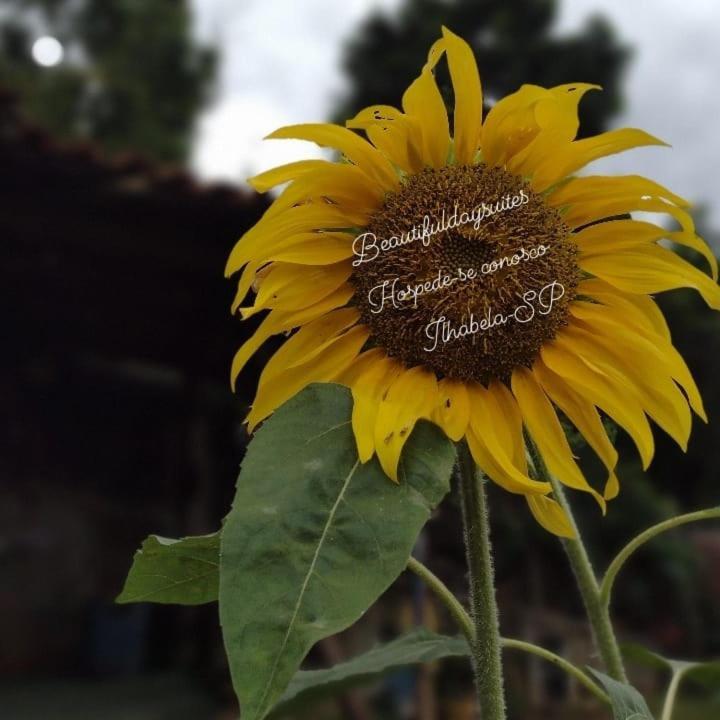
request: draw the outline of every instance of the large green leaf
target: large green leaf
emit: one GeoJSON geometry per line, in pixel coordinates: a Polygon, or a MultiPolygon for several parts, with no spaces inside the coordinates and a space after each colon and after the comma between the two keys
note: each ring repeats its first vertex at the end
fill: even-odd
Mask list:
{"type": "Polygon", "coordinates": [[[322,696],[336,694],[340,691],[369,682],[402,667],[454,657],[464,657],[470,654],[468,643],[464,637],[452,637],[439,635],[420,628],[385,645],[376,647],[361,655],[326,670],[301,671],[296,674],[277,705],[277,710],[283,710],[301,701],[305,706],[309,699],[315,700],[322,696]]]}
{"type": "Polygon", "coordinates": [[[153,535],[148,537],[136,553],[122,592],[117,599],[117,603],[148,602],[194,605],[215,601],[218,597],[220,532],[209,535],[176,539],[169,539],[153,535]]]}
{"type": "Polygon", "coordinates": [[[234,685],[240,699],[244,720],[258,720],[265,717],[289,683],[312,644],[353,624],[404,569],[419,531],[448,490],[454,457],[454,447],[434,425],[419,422],[402,455],[399,485],[390,482],[375,459],[360,465],[350,423],[352,402],[349,390],[336,385],[312,385],[276,411],[252,439],[241,469],[236,496],[221,537],[220,616],[234,685]]]}
{"type": "Polygon", "coordinates": [[[633,687],[627,684],[616,681],[603,673],[592,668],[588,668],[589,673],[597,679],[610,697],[614,720],[653,720],[653,717],[642,695],[633,687]]]}

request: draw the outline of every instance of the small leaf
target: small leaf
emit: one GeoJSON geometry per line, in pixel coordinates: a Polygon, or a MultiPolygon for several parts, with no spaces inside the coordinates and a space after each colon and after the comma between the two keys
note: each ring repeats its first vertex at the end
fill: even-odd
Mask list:
{"type": "Polygon", "coordinates": [[[420,628],[385,645],[376,647],[365,653],[352,659],[325,670],[301,671],[296,674],[280,700],[276,710],[286,710],[289,705],[302,702],[304,707],[310,699],[315,700],[322,696],[336,694],[341,691],[375,680],[395,670],[412,665],[440,660],[451,657],[466,657],[470,652],[466,639],[462,637],[442,636],[420,628]]]}
{"type": "Polygon", "coordinates": [[[586,668],[589,672],[604,688],[610,697],[614,720],[653,720],[653,717],[644,699],[636,689],[627,684],[621,683],[606,675],[592,668],[586,668]]]}
{"type": "Polygon", "coordinates": [[[233,507],[223,527],[220,588],[220,617],[234,685],[241,703],[244,720],[258,720],[265,717],[286,688],[312,644],[353,624],[404,570],[418,534],[439,501],[448,491],[455,450],[437,426],[420,422],[407,443],[401,461],[400,484],[390,482],[375,459],[360,465],[351,425],[352,400],[348,390],[337,385],[311,385],[275,412],[254,437],[243,462],[233,507]]]}
{"type": "Polygon", "coordinates": [[[720,690],[720,660],[704,661],[690,661],[666,658],[657,653],[637,644],[624,644],[622,648],[623,656],[628,660],[643,666],[661,670],[668,670],[674,673],[682,673],[684,680],[690,680],[710,690],[720,690]]]}
{"type": "Polygon", "coordinates": [[[650,650],[638,644],[628,643],[622,646],[622,653],[625,658],[630,661],[646,667],[659,670],[684,671],[689,664],[683,661],[677,661],[665,658],[657,653],[650,650]]]}
{"type": "Polygon", "coordinates": [[[714,691],[720,690],[720,661],[716,660],[715,661],[699,662],[693,663],[691,667],[685,672],[685,677],[709,690],[714,691]]]}
{"type": "Polygon", "coordinates": [[[216,601],[218,596],[220,533],[172,540],[151,534],[136,553],[123,590],[115,601],[119,603],[147,602],[195,605],[216,601]]]}

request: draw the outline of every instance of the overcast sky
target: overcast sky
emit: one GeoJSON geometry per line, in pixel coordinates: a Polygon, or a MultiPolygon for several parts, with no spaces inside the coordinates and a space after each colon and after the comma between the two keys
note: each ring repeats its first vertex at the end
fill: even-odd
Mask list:
{"type": "MultiPolygon", "coordinates": [[[[241,181],[249,175],[282,162],[320,154],[311,144],[291,141],[262,141],[262,137],[277,127],[291,123],[324,120],[344,84],[339,65],[342,44],[357,24],[371,9],[381,6],[391,13],[398,0],[225,0],[194,0],[199,37],[218,45],[223,56],[217,98],[201,119],[194,160],[195,168],[203,178],[241,181]]],[[[720,68],[720,4],[714,0],[563,0],[555,33],[564,34],[581,27],[591,13],[601,11],[612,22],[622,41],[636,49],[626,77],[626,108],[613,124],[641,127],[671,143],[672,149],[639,149],[594,164],[593,172],[642,173],[668,185],[682,196],[710,207],[712,227],[720,229],[720,204],[715,197],[715,173],[720,167],[718,72],[720,68]]]]}

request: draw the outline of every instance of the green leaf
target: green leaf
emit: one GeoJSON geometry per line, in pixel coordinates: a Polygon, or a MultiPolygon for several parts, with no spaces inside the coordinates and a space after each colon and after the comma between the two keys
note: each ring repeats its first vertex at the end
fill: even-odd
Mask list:
{"type": "Polygon", "coordinates": [[[400,484],[394,484],[385,476],[376,460],[360,465],[351,426],[352,399],[348,390],[336,385],[312,385],[276,411],[252,439],[242,466],[233,507],[223,528],[220,587],[220,617],[234,685],[241,702],[244,720],[263,719],[286,688],[312,644],[353,624],[404,570],[417,535],[448,489],[455,449],[437,426],[420,422],[406,445],[401,461],[400,484]]]}
{"type": "Polygon", "coordinates": [[[716,691],[720,690],[720,661],[716,660],[715,661],[697,662],[693,663],[691,667],[685,671],[684,677],[712,691],[716,691]]]}
{"type": "Polygon", "coordinates": [[[678,661],[665,658],[659,654],[644,647],[638,644],[631,643],[623,644],[621,649],[624,657],[628,660],[646,667],[660,670],[683,671],[692,664],[684,661],[678,661]]]}
{"type": "Polygon", "coordinates": [[[601,672],[591,668],[587,668],[588,672],[602,685],[610,697],[614,720],[653,720],[653,717],[644,699],[636,689],[629,685],[617,681],[601,672]]]}
{"type": "Polygon", "coordinates": [[[467,657],[470,653],[465,637],[452,637],[435,634],[422,627],[385,645],[378,646],[363,654],[326,670],[301,671],[296,674],[275,709],[284,710],[300,701],[305,706],[310,699],[315,700],[322,696],[336,694],[341,691],[373,681],[395,670],[412,665],[440,660],[451,657],[467,657]]]}
{"type": "Polygon", "coordinates": [[[187,605],[196,605],[216,601],[218,596],[220,532],[209,535],[171,540],[151,534],[136,553],[124,587],[116,602],[121,603],[142,602],[171,603],[187,605]]]}
{"type": "Polygon", "coordinates": [[[690,661],[667,658],[638,644],[623,644],[622,649],[624,657],[628,660],[643,666],[661,670],[669,670],[674,674],[681,673],[684,681],[688,679],[710,690],[720,690],[720,660],[704,661],[690,661]]]}

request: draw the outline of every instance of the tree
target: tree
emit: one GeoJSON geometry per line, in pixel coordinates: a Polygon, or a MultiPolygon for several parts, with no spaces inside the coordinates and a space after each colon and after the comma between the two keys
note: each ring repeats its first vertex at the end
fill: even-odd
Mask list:
{"type": "Polygon", "coordinates": [[[182,162],[187,158],[193,133],[195,116],[207,99],[215,68],[215,52],[197,44],[191,35],[191,18],[185,1],[145,2],[141,0],[15,0],[5,4],[12,7],[12,12],[0,27],[0,76],[5,84],[20,94],[26,114],[60,138],[90,138],[110,152],[134,150],[161,162],[182,162]],[[43,67],[34,63],[31,54],[32,42],[40,34],[49,34],[59,39],[65,50],[65,60],[56,67],[43,67]]]}
{"type": "MultiPolygon", "coordinates": [[[[415,77],[426,58],[428,48],[439,35],[441,25],[445,25],[468,41],[475,51],[482,78],[485,100],[497,99],[515,90],[524,82],[547,86],[578,81],[602,84],[604,93],[590,93],[582,103],[582,134],[594,134],[604,129],[610,116],[621,107],[619,84],[620,73],[628,56],[628,50],[619,44],[610,25],[601,18],[592,18],[580,34],[562,37],[551,34],[557,8],[556,0],[405,0],[394,17],[378,11],[366,21],[345,47],[344,66],[351,89],[338,108],[336,118],[343,121],[364,107],[373,104],[388,104],[397,106],[404,90],[415,77]]],[[[441,66],[438,71],[439,84],[446,95],[450,92],[449,78],[441,66]]]]}

